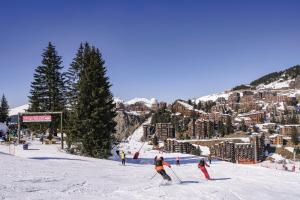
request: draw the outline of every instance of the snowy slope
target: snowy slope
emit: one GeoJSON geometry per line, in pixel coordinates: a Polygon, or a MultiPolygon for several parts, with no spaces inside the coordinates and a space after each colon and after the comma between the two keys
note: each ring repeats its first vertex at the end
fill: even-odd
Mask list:
{"type": "Polygon", "coordinates": [[[204,96],[196,99],[195,102],[197,105],[199,102],[200,101],[215,101],[220,97],[224,97],[227,101],[228,99],[228,98],[231,93],[230,92],[226,93],[228,92],[221,92],[223,93],[218,93],[204,96]]]}
{"type": "Polygon", "coordinates": [[[256,87],[258,91],[259,90],[270,89],[275,89],[288,88],[290,83],[296,79],[290,79],[285,81],[282,79],[278,79],[280,80],[275,81],[265,85],[266,84],[261,84],[256,87]]]}
{"type": "Polygon", "coordinates": [[[10,109],[9,110],[9,116],[18,115],[18,113],[24,113],[28,108],[29,110],[29,104],[25,104],[21,106],[20,106],[10,109]]]}
{"type": "Polygon", "coordinates": [[[227,199],[234,200],[244,199],[251,200],[262,199],[266,200],[277,199],[285,199],[294,200],[299,199],[300,173],[295,173],[269,169],[255,165],[250,166],[234,164],[220,161],[214,161],[208,171],[215,181],[206,181],[197,167],[198,157],[192,155],[163,153],[166,160],[172,164],[172,169],[184,181],[180,185],[171,170],[166,168],[167,173],[172,177],[173,181],[171,185],[163,186],[161,177],[157,174],[151,181],[149,177],[155,175],[152,158],[160,153],[148,145],[144,145],[138,161],[131,159],[132,155],[141,147],[140,137],[142,136],[142,128],[138,128],[129,139],[128,143],[124,143],[119,147],[131,155],[127,155],[127,166],[121,166],[119,160],[103,160],[72,155],[59,151],[59,145],[44,145],[34,142],[28,147],[32,150],[24,151],[20,146],[15,149],[15,156],[4,154],[9,152],[9,146],[0,145],[0,168],[6,170],[0,170],[0,199],[20,199],[24,200],[51,199],[70,199],[74,200],[85,199],[93,200],[99,199],[118,200],[122,199],[133,200],[147,199],[154,200],[168,199],[189,200],[227,199]],[[176,156],[181,156],[181,166],[174,165],[176,156]]]}

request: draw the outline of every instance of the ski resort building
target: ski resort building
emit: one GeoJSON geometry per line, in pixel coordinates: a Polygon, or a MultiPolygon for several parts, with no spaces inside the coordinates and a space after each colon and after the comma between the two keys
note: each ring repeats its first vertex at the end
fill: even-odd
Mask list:
{"type": "Polygon", "coordinates": [[[264,145],[265,139],[264,134],[260,134],[262,135],[254,135],[250,137],[250,142],[248,143],[237,143],[225,141],[218,144],[216,144],[210,147],[210,152],[212,156],[213,157],[230,162],[243,163],[247,164],[259,162],[263,160],[265,155],[265,143],[264,145]]]}
{"type": "Polygon", "coordinates": [[[166,152],[173,153],[180,153],[189,154],[193,152],[196,148],[195,146],[188,142],[180,141],[173,139],[168,139],[164,141],[164,149],[166,152]]]}
{"type": "Polygon", "coordinates": [[[167,139],[168,138],[174,138],[175,136],[175,129],[174,129],[172,124],[170,123],[157,123],[156,126],[155,133],[159,140],[163,141],[167,139]]]}

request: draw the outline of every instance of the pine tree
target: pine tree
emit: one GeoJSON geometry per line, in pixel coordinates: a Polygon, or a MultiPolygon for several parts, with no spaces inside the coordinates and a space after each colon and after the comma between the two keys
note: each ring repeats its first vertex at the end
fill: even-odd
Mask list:
{"type": "MultiPolygon", "coordinates": [[[[54,46],[49,42],[47,47],[42,54],[42,64],[35,69],[34,78],[33,82],[31,84],[31,89],[29,99],[29,101],[31,104],[29,111],[35,112],[39,112],[62,111],[65,106],[65,99],[64,94],[65,90],[64,83],[64,77],[61,72],[62,68],[61,64],[62,62],[61,57],[57,53],[54,46]]],[[[55,117],[54,118],[50,125],[51,129],[51,133],[56,134],[57,127],[59,123],[59,119],[55,117]]]]}
{"type": "Polygon", "coordinates": [[[66,129],[67,137],[66,139],[68,147],[70,148],[72,144],[76,144],[80,141],[80,137],[79,133],[76,129],[76,124],[78,120],[77,109],[76,107],[78,102],[78,84],[80,79],[80,75],[84,66],[84,48],[82,43],[81,43],[76,55],[68,70],[65,74],[66,80],[65,84],[66,86],[66,101],[67,113],[66,121],[67,121],[66,125],[66,129]]]}
{"type": "Polygon", "coordinates": [[[83,66],[79,76],[78,89],[78,93],[76,109],[76,118],[75,129],[80,134],[82,146],[82,153],[89,156],[101,158],[105,158],[110,154],[111,146],[113,139],[113,134],[115,131],[116,122],[112,119],[116,116],[115,109],[115,105],[113,102],[113,97],[110,91],[111,86],[106,75],[106,69],[104,66],[104,61],[98,49],[92,47],[87,43],[85,42],[83,56],[83,66]]]}
{"type": "Polygon", "coordinates": [[[8,110],[9,108],[8,103],[4,94],[3,94],[1,99],[0,110],[0,122],[5,123],[7,122],[9,117],[8,114],[8,110]]]}
{"type": "Polygon", "coordinates": [[[77,101],[78,93],[78,84],[80,76],[80,74],[84,66],[84,48],[82,43],[81,43],[76,55],[68,70],[65,74],[66,80],[66,94],[67,106],[70,110],[74,110],[78,100],[77,101]]]}

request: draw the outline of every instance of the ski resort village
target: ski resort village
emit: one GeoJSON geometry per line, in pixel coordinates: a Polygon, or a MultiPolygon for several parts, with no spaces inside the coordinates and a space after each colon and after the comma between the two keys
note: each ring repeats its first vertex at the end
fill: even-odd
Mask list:
{"type": "MultiPolygon", "coordinates": [[[[299,151],[300,115],[299,105],[300,95],[300,66],[295,66],[278,74],[275,81],[267,75],[247,85],[239,86],[224,92],[188,100],[177,100],[170,104],[154,99],[136,98],[126,102],[118,98],[113,98],[116,115],[114,119],[116,126],[115,139],[108,157],[104,159],[87,154],[80,150],[78,142],[71,143],[69,137],[75,137],[64,128],[62,133],[59,125],[53,135],[48,127],[57,115],[50,112],[29,112],[32,107],[32,103],[9,109],[7,123],[1,123],[1,132],[2,138],[0,147],[2,168],[1,173],[1,199],[117,199],[121,198],[136,199],[146,198],[153,199],[271,199],[275,196],[280,199],[299,199],[300,173],[299,151]],[[160,160],[165,173],[157,172],[157,164],[160,160]],[[204,161],[204,169],[200,165],[204,161]]],[[[4,96],[1,105],[5,105],[6,101],[4,96]]]]}
{"type": "Polygon", "coordinates": [[[300,69],[299,56],[300,48],[299,37],[300,1],[239,1],[235,0],[193,1],[102,0],[92,1],[75,0],[28,1],[1,1],[0,12],[1,35],[0,42],[0,200],[215,200],[300,200],[300,69]]]}

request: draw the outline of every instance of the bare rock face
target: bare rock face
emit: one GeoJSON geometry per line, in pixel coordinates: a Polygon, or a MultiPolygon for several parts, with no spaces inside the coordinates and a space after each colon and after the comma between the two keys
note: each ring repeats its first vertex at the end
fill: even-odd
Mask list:
{"type": "Polygon", "coordinates": [[[295,79],[295,89],[300,89],[300,76],[298,75],[295,79]]]}
{"type": "Polygon", "coordinates": [[[118,123],[117,124],[115,128],[116,130],[115,136],[118,142],[119,141],[120,141],[127,138],[128,137],[145,121],[145,116],[141,115],[134,114],[124,111],[117,111],[117,115],[114,120],[118,123]]]}

